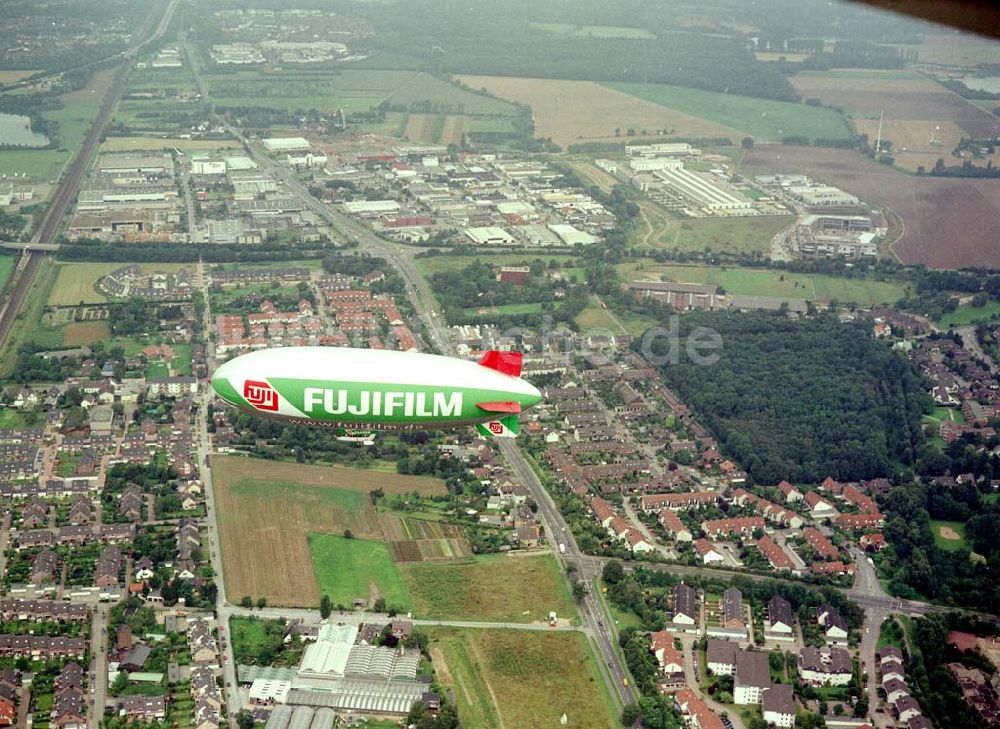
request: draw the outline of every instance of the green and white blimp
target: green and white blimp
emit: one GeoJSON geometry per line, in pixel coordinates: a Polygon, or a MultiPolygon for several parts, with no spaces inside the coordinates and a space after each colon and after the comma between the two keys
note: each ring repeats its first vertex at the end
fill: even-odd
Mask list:
{"type": "Polygon", "coordinates": [[[210,380],[215,392],[226,402],[242,410],[292,424],[329,427],[346,431],[424,429],[476,425],[482,435],[513,438],[518,432],[518,413],[540,402],[539,390],[520,378],[521,353],[489,351],[478,362],[421,353],[330,347],[290,347],[261,350],[233,358],[216,369],[210,380]]]}

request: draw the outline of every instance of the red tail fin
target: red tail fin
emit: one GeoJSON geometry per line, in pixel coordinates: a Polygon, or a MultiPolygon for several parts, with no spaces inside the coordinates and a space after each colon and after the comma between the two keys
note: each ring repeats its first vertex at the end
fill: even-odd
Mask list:
{"type": "Polygon", "coordinates": [[[486,352],[479,361],[480,365],[493,369],[508,375],[516,377],[520,376],[522,365],[522,354],[519,352],[503,352],[496,350],[491,350],[486,352]]]}

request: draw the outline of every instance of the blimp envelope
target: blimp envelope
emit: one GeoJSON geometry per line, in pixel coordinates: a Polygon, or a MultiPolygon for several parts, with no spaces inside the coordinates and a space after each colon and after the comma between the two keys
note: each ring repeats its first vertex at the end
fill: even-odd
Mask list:
{"type": "Polygon", "coordinates": [[[517,434],[517,413],[538,403],[542,397],[536,387],[519,378],[521,357],[519,353],[489,352],[478,363],[454,358],[410,352],[324,347],[291,347],[262,350],[242,355],[218,367],[210,382],[221,399],[245,411],[290,423],[350,429],[418,429],[487,423],[485,435],[504,437],[517,434]]]}

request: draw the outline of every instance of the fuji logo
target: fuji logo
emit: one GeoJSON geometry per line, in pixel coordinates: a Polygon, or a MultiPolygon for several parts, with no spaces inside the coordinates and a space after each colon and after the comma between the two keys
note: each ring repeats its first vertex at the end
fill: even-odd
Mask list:
{"type": "Polygon", "coordinates": [[[278,411],[278,393],[266,382],[246,380],[244,384],[243,395],[246,400],[257,409],[267,411],[278,411]]]}
{"type": "Polygon", "coordinates": [[[504,429],[503,424],[497,421],[493,421],[488,423],[488,427],[491,433],[498,435],[503,433],[504,429]]]}

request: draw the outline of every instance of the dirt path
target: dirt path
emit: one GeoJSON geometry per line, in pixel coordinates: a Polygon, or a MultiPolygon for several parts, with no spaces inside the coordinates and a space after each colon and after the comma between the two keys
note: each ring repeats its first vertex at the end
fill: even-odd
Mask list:
{"type": "MultiPolygon", "coordinates": [[[[500,704],[492,686],[486,677],[485,673],[479,673],[484,685],[489,693],[493,703],[500,729],[506,729],[501,712],[500,704]]],[[[477,664],[485,667],[486,663],[475,640],[470,640],[469,645],[474,655],[477,664]]]]}
{"type": "Polygon", "coordinates": [[[460,688],[456,683],[450,672],[442,650],[436,647],[432,647],[428,649],[432,662],[439,676],[442,685],[451,687],[453,691],[461,689],[467,704],[471,706],[475,704],[473,698],[464,683],[460,688]]]}

